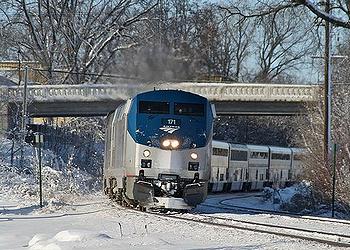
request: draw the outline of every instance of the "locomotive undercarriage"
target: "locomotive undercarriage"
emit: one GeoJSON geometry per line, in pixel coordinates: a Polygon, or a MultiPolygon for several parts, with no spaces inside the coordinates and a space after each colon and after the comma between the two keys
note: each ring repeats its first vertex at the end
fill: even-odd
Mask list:
{"type": "Polygon", "coordinates": [[[134,199],[138,201],[141,206],[152,207],[166,208],[189,209],[201,203],[205,200],[207,193],[207,183],[199,179],[197,174],[194,179],[187,179],[181,178],[177,175],[167,174],[159,174],[158,179],[151,178],[147,178],[142,175],[140,175],[134,183],[133,193],[134,199]]]}
{"type": "Polygon", "coordinates": [[[115,178],[111,178],[107,186],[105,182],[105,192],[111,199],[115,200],[120,204],[124,206],[130,206],[144,208],[152,208],[171,209],[188,210],[203,202],[207,195],[207,182],[199,179],[197,174],[194,179],[181,178],[177,175],[160,174],[157,179],[153,178],[147,178],[141,175],[136,178],[124,178],[123,183],[123,188],[117,188],[117,183],[115,178]],[[126,192],[127,188],[126,187],[128,181],[134,182],[132,190],[133,194],[133,199],[129,198],[126,192]]]}
{"type": "Polygon", "coordinates": [[[171,174],[159,174],[157,178],[149,178],[144,176],[141,171],[141,173],[138,177],[126,178],[123,179],[123,188],[118,188],[116,178],[109,179],[109,184],[105,183],[104,191],[111,199],[115,200],[120,204],[124,206],[130,206],[144,208],[155,208],[187,210],[192,208],[204,201],[207,195],[207,182],[204,181],[198,178],[198,174],[195,174],[193,179],[185,178],[180,178],[180,176],[171,174]],[[133,199],[129,198],[127,194],[127,182],[132,183],[132,191],[133,199]]]}

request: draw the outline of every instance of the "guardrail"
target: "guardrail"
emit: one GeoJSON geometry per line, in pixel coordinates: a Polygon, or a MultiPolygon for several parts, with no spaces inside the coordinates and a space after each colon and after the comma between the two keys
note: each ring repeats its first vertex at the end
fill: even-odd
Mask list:
{"type": "MultiPolygon", "coordinates": [[[[287,85],[265,84],[221,83],[191,83],[172,83],[150,84],[116,84],[114,85],[100,84],[64,85],[32,85],[28,86],[28,98],[32,101],[37,102],[76,101],[94,101],[125,100],[141,92],[157,89],[177,89],[192,92],[204,96],[213,101],[274,101],[297,102],[304,102],[315,101],[318,97],[319,85],[287,85]]],[[[0,87],[0,101],[8,102],[17,101],[21,99],[23,95],[23,87],[14,87],[0,87]]]]}

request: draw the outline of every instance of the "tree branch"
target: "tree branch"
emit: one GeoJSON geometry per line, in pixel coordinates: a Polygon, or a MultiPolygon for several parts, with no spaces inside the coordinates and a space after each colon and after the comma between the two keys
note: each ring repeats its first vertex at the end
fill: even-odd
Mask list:
{"type": "MultiPolygon", "coordinates": [[[[337,26],[342,27],[349,29],[350,29],[350,23],[349,21],[345,21],[328,13],[321,9],[315,4],[309,0],[292,0],[294,1],[298,4],[301,4],[305,6],[312,12],[317,16],[337,26]]],[[[346,14],[349,15],[349,13],[346,14]]]]}
{"type": "Polygon", "coordinates": [[[239,8],[235,7],[231,7],[231,8],[223,6],[218,6],[219,9],[227,11],[229,14],[229,16],[238,15],[242,17],[243,18],[249,18],[260,17],[272,14],[274,14],[286,9],[295,7],[301,5],[301,3],[295,2],[274,6],[269,7],[267,10],[265,10],[255,13],[250,13],[244,14],[239,8]]]}

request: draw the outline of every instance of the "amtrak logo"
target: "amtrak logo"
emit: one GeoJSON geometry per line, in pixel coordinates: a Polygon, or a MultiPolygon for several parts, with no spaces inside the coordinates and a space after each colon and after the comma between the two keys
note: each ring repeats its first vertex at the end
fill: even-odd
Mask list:
{"type": "Polygon", "coordinates": [[[164,126],[160,128],[159,129],[161,130],[170,134],[171,134],[180,129],[180,127],[178,126],[164,126]]]}

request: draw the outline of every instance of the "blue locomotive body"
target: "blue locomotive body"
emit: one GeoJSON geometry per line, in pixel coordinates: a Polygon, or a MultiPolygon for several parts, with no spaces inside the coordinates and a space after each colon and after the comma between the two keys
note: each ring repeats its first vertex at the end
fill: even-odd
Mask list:
{"type": "Polygon", "coordinates": [[[207,186],[210,174],[210,161],[214,111],[206,98],[187,92],[175,90],[158,90],[139,94],[119,107],[108,116],[108,121],[106,137],[106,154],[104,168],[104,192],[122,202],[126,202],[144,207],[156,207],[182,209],[188,209],[204,201],[207,194],[207,186]]]}

